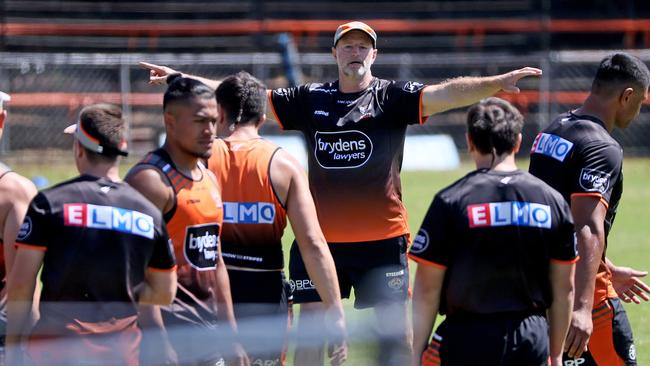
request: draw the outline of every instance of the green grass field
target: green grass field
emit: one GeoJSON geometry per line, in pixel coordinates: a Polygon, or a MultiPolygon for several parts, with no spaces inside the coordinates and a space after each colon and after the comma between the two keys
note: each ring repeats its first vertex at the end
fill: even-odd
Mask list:
{"type": "MultiPolygon", "coordinates": [[[[650,269],[650,229],[646,215],[650,214],[650,159],[625,159],[625,187],[622,201],[609,241],[608,257],[618,264],[646,270],[650,269]]],[[[409,221],[412,232],[417,230],[433,196],[439,190],[463,175],[473,167],[465,163],[460,169],[446,172],[406,172],[402,174],[404,200],[409,213],[409,221]]],[[[45,176],[52,184],[76,175],[71,161],[61,163],[59,159],[53,159],[45,153],[39,163],[25,163],[19,159],[11,159],[7,161],[15,170],[28,177],[39,175],[45,176]]],[[[650,365],[650,302],[639,305],[625,305],[634,331],[639,365],[650,365]]],[[[357,366],[371,364],[367,359],[369,347],[351,347],[349,364],[357,366]]],[[[350,320],[362,316],[368,316],[367,312],[354,312],[350,301],[346,301],[350,320]]],[[[287,249],[293,239],[290,230],[283,240],[287,249]]],[[[527,161],[521,161],[521,168],[527,168],[527,161]]],[[[124,173],[130,164],[126,163],[123,168],[124,173]]]]}

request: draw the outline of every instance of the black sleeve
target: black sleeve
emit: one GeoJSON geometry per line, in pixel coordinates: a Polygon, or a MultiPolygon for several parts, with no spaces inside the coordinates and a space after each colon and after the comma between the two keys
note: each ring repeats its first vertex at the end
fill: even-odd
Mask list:
{"type": "Polygon", "coordinates": [[[33,249],[39,249],[46,250],[50,243],[49,238],[58,230],[52,230],[51,225],[52,216],[49,202],[43,193],[39,193],[31,202],[25,217],[17,235],[16,241],[17,245],[25,245],[38,248],[33,249]]]}
{"type": "Polygon", "coordinates": [[[269,102],[271,105],[271,109],[280,125],[285,130],[301,130],[301,127],[306,119],[311,117],[308,112],[309,108],[308,96],[309,94],[309,85],[289,88],[281,88],[270,91],[269,98],[269,102]]]}
{"type": "Polygon", "coordinates": [[[448,205],[437,195],[434,199],[426,215],[418,233],[409,252],[409,256],[416,261],[423,260],[428,263],[445,267],[449,265],[451,257],[450,234],[451,224],[449,222],[451,215],[448,205]]]}
{"type": "Polygon", "coordinates": [[[574,261],[578,256],[576,239],[573,219],[571,213],[570,207],[566,201],[558,194],[556,199],[557,203],[557,209],[558,215],[556,233],[554,240],[551,241],[551,246],[549,250],[550,258],[559,261],[574,261]]]}
{"type": "Polygon", "coordinates": [[[604,199],[609,202],[614,186],[613,182],[618,180],[621,170],[623,155],[620,147],[610,143],[596,143],[585,146],[577,155],[575,163],[575,167],[570,178],[572,183],[572,194],[599,194],[604,199]]]}
{"type": "Polygon", "coordinates": [[[422,116],[422,103],[421,95],[426,85],[412,81],[396,81],[388,88],[387,95],[387,101],[392,106],[391,110],[395,111],[394,119],[400,123],[409,124],[421,124],[425,122],[427,118],[422,116]]]}
{"type": "Polygon", "coordinates": [[[172,242],[168,235],[168,233],[165,224],[161,224],[160,228],[156,230],[156,234],[154,237],[154,241],[153,253],[148,265],[149,268],[160,270],[168,270],[173,269],[176,265],[176,261],[172,242]]]}

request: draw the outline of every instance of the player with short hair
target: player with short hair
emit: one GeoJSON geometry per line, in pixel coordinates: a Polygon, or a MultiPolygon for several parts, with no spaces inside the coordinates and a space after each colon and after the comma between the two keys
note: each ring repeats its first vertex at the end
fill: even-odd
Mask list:
{"type": "Polygon", "coordinates": [[[130,170],[125,180],[152,202],[161,211],[166,222],[178,261],[178,289],[172,306],[143,308],[140,314],[140,323],[147,331],[143,358],[147,363],[158,362],[179,362],[183,364],[217,364],[222,357],[232,358],[239,364],[247,364],[248,360],[235,338],[236,332],[228,275],[221,253],[220,238],[223,216],[223,208],[218,186],[214,176],[201,162],[211,154],[217,119],[217,107],[213,89],[194,79],[178,77],[171,81],[164,95],[163,106],[166,139],[162,147],[150,153],[130,170]]]}
{"type": "Polygon", "coordinates": [[[76,166],[81,175],[39,193],[31,202],[17,239],[17,251],[8,284],[7,364],[69,365],[81,362],[90,365],[138,365],[138,351],[141,334],[136,322],[138,303],[169,304],[174,296],[176,284],[175,260],[161,214],[147,199],[119,178],[119,157],[127,155],[125,137],[127,128],[119,106],[95,103],[82,109],[78,122],[64,131],[75,136],[73,148],[76,166]],[[39,306],[40,318],[31,332],[29,316],[40,266],[42,289],[39,306]],[[23,355],[22,345],[26,344],[27,355],[23,355]]]}
{"type": "Polygon", "coordinates": [[[542,181],[516,167],[515,156],[521,145],[522,115],[507,101],[492,96],[469,108],[467,119],[467,144],[477,169],[436,194],[408,256],[418,262],[413,295],[414,354],[412,365],[485,365],[538,366],[547,364],[550,354],[552,366],[561,366],[563,345],[570,318],[573,296],[573,276],[577,255],[570,209],[560,194],[542,181]],[[428,348],[427,344],[438,312],[447,316],[438,328],[428,348]]]}
{"type": "MultiPolygon", "coordinates": [[[[289,310],[288,299],[290,291],[284,278],[284,257],[281,240],[288,217],[300,247],[300,251],[318,291],[332,315],[331,321],[337,338],[345,335],[344,315],[333,261],[320,227],[306,177],[297,161],[280,147],[261,137],[258,132],[264,122],[267,97],[265,85],[245,71],[225,78],[216,89],[217,106],[219,112],[217,132],[220,138],[215,141],[208,163],[209,169],[214,172],[221,187],[224,207],[224,222],[222,234],[222,252],[229,274],[235,312],[242,340],[253,365],[284,365],[289,310]]],[[[345,359],[345,342],[332,356],[332,364],[341,364],[345,359]]]]}
{"type": "MultiPolygon", "coordinates": [[[[342,297],[348,297],[355,288],[355,308],[374,308],[381,341],[377,363],[390,365],[407,364],[411,354],[411,332],[407,318],[408,272],[406,254],[409,237],[406,211],[401,196],[400,171],[407,125],[423,123],[429,115],[470,104],[499,91],[518,92],[516,84],[523,77],[541,75],[541,69],[525,68],[490,77],[463,77],[428,86],[414,81],[393,81],[373,77],[371,68],[377,56],[377,35],[371,27],[361,22],[350,22],[339,26],[335,32],[331,51],[338,68],[338,80],[325,83],[315,83],[269,91],[269,109],[284,130],[296,130],[302,133],[308,145],[309,181],[320,224],[335,261],[342,297]]],[[[324,308],[294,244],[290,261],[290,278],[297,284],[293,302],[302,304],[298,326],[299,335],[307,326],[316,331],[322,328],[324,308]]],[[[318,365],[323,363],[322,347],[306,347],[299,345],[296,354],[296,364],[318,365]]],[[[167,67],[140,63],[151,70],[150,82],[159,83],[177,71],[167,67]]],[[[198,78],[216,88],[220,82],[198,78]]],[[[305,334],[300,340],[310,338],[305,334]]]]}
{"type": "MultiPolygon", "coordinates": [[[[16,173],[0,162],[0,244],[3,248],[0,252],[0,303],[0,352],[4,350],[4,345],[6,325],[6,299],[7,293],[6,280],[11,268],[15,254],[14,241],[19,232],[30,201],[37,193],[36,187],[30,180],[16,173]]],[[[7,117],[7,112],[4,103],[11,100],[9,95],[0,90],[0,139],[4,130],[7,117]]]]}
{"type": "Polygon", "coordinates": [[[573,316],[566,343],[566,360],[573,359],[582,360],[582,366],[598,365],[602,366],[637,365],[632,333],[625,311],[618,298],[617,292],[627,299],[634,299],[638,302],[637,296],[647,301],[647,293],[650,289],[638,277],[646,274],[626,268],[616,267],[606,259],[607,238],[613,224],[622,192],[623,178],[622,174],[623,154],[621,146],[610,134],[614,128],[626,128],[639,113],[643,103],[647,98],[650,74],[646,65],[640,59],[625,53],[616,53],[606,57],[601,61],[592,84],[591,92],[581,107],[560,115],[537,136],[531,150],[530,172],[558,190],[571,207],[576,227],[578,249],[583,259],[577,265],[575,278],[576,288],[573,316]],[[613,287],[618,280],[620,286],[613,287]]]}

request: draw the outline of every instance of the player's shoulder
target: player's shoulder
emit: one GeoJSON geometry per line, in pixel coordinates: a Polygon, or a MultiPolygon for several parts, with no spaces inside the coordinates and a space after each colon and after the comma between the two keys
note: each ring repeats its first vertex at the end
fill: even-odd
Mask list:
{"type": "Polygon", "coordinates": [[[476,189],[476,184],[483,181],[483,175],[481,170],[475,170],[468,173],[442,189],[436,194],[436,198],[448,204],[452,204],[458,201],[469,193],[476,189]]]}
{"type": "Polygon", "coordinates": [[[566,112],[556,117],[552,123],[543,132],[554,134],[566,139],[579,146],[598,144],[619,146],[618,142],[614,139],[607,130],[603,121],[595,117],[587,115],[577,115],[571,112],[566,112]]]}
{"type": "Polygon", "coordinates": [[[33,182],[27,178],[15,172],[8,170],[0,173],[1,176],[0,181],[0,191],[2,195],[12,199],[20,199],[26,197],[33,197],[37,191],[33,182]]]}

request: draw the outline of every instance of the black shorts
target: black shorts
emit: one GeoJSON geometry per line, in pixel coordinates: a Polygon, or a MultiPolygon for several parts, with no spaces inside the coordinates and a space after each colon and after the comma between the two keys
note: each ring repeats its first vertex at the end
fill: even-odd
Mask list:
{"type": "MultiPolygon", "coordinates": [[[[409,283],[408,266],[406,253],[407,249],[407,240],[405,236],[370,242],[346,243],[328,243],[335,263],[342,298],[349,298],[352,287],[355,291],[355,308],[360,309],[374,307],[383,303],[405,302],[407,300],[409,283]]],[[[297,244],[294,240],[290,254],[290,283],[293,290],[295,303],[321,302],[320,298],[313,283],[309,278],[297,244]]]]}
{"type": "Polygon", "coordinates": [[[588,346],[588,351],[582,354],[580,358],[576,359],[571,359],[565,352],[563,359],[565,365],[576,366],[637,366],[636,353],[634,344],[632,331],[625,311],[619,299],[617,298],[611,298],[596,306],[592,311],[593,332],[590,338],[588,346]]]}
{"type": "Polygon", "coordinates": [[[283,364],[286,352],[290,320],[290,287],[285,278],[283,271],[268,271],[262,272],[228,269],[235,316],[238,324],[239,338],[247,353],[252,365],[263,365],[274,366],[283,364]]]}
{"type": "Polygon", "coordinates": [[[546,318],[541,315],[506,314],[502,314],[476,317],[459,317],[447,318],[437,329],[429,346],[422,356],[422,365],[429,366],[437,365],[470,366],[482,365],[499,366],[548,366],[549,353],[548,324],[546,318]]]}

